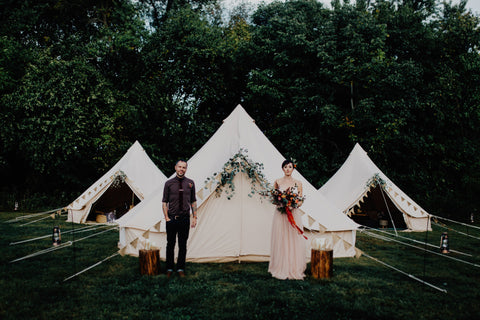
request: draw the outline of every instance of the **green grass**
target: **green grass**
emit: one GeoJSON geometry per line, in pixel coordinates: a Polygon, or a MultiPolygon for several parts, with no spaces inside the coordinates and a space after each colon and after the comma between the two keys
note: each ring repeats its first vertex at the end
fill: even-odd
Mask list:
{"type": "MultiPolygon", "coordinates": [[[[188,276],[183,279],[175,277],[168,280],[165,275],[151,276],[140,276],[137,258],[117,256],[66,282],[64,279],[113,254],[117,251],[118,232],[112,231],[81,241],[72,246],[15,263],[9,261],[52,246],[50,238],[13,246],[9,243],[51,233],[54,223],[60,223],[64,233],[73,227],[62,220],[47,219],[23,227],[20,222],[3,223],[20,213],[0,213],[1,276],[0,281],[0,319],[440,319],[475,319],[480,315],[480,268],[398,244],[376,239],[363,233],[357,232],[357,247],[370,255],[448,291],[444,294],[366,257],[335,259],[333,279],[317,280],[308,275],[305,281],[283,281],[272,278],[267,271],[268,263],[187,264],[188,276]]],[[[450,233],[451,249],[471,253],[472,257],[451,253],[450,256],[479,264],[479,240],[450,233]]],[[[437,246],[442,229],[436,228],[432,233],[402,233],[403,236],[424,241],[426,237],[437,246]]],[[[77,239],[93,233],[86,232],[75,235],[77,239]]],[[[63,235],[64,242],[72,239],[71,235],[63,235]]]]}

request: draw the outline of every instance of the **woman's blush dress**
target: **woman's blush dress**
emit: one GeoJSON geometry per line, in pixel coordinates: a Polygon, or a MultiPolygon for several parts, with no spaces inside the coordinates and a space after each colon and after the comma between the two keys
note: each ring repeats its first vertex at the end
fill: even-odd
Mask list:
{"type": "MultiPolygon", "coordinates": [[[[272,225],[270,260],[268,270],[274,278],[283,279],[293,279],[302,280],[305,276],[304,272],[306,268],[306,245],[304,237],[289,223],[287,215],[275,209],[272,225]]],[[[301,212],[297,209],[293,209],[292,213],[296,224],[303,230],[301,212]]]]}

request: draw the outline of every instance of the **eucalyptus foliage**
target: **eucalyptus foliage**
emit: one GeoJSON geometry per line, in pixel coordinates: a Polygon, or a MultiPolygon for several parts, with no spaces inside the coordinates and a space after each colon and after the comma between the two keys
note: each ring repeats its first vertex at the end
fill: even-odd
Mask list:
{"type": "Polygon", "coordinates": [[[219,197],[224,191],[229,201],[235,194],[235,189],[234,178],[239,174],[244,173],[251,182],[250,185],[251,190],[248,196],[252,197],[256,194],[262,195],[262,193],[271,188],[269,183],[264,176],[262,172],[264,168],[262,163],[258,163],[251,160],[247,155],[248,150],[241,148],[238,152],[227,161],[220,172],[216,172],[211,176],[206,178],[205,183],[206,184],[205,189],[208,189],[212,183],[216,184],[215,188],[216,196],[219,197]]]}

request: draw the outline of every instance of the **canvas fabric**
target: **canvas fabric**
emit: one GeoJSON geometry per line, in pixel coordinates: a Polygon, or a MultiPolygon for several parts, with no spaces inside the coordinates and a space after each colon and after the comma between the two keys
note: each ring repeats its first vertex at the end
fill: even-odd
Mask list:
{"type": "Polygon", "coordinates": [[[356,205],[359,205],[362,200],[370,189],[368,182],[377,174],[385,183],[385,193],[399,210],[403,213],[403,217],[409,231],[422,231],[431,230],[430,219],[430,215],[387,177],[374,163],[368,156],[361,146],[357,143],[344,163],[334,175],[319,189],[319,193],[330,200],[346,214],[356,205]]]}
{"type": "Polygon", "coordinates": [[[125,182],[140,200],[142,200],[160,185],[164,184],[166,180],[166,176],[160,171],[147,154],[139,142],[137,140],[128,150],[122,158],[99,179],[94,183],[76,199],[65,208],[68,212],[68,222],[85,223],[88,215],[92,206],[111,185],[116,174],[123,172],[126,176],[125,182]]]}
{"type": "MultiPolygon", "coordinates": [[[[206,179],[214,174],[221,171],[225,163],[242,149],[247,150],[246,155],[253,161],[264,165],[263,173],[267,180],[273,185],[274,180],[283,176],[281,165],[285,159],[262,132],[240,104],[224,121],[222,125],[197,153],[188,162],[187,177],[195,181],[197,192],[198,220],[197,227],[191,231],[188,242],[187,261],[217,262],[230,261],[268,261],[270,246],[271,223],[275,208],[270,202],[257,194],[252,197],[247,196],[251,190],[251,182],[245,173],[238,174],[234,179],[235,195],[229,200],[224,192],[217,198],[215,191],[218,182],[206,179]]],[[[338,246],[334,255],[339,256],[354,256],[355,232],[358,225],[344,215],[309,183],[296,169],[292,177],[302,182],[304,194],[307,199],[301,208],[304,227],[314,235],[334,233],[346,241],[352,241],[346,251],[345,246],[338,246]]],[[[147,241],[154,242],[157,246],[165,248],[164,221],[161,205],[163,186],[159,186],[153,193],[118,221],[120,228],[120,247],[123,254],[138,255],[138,251],[147,241]]]]}

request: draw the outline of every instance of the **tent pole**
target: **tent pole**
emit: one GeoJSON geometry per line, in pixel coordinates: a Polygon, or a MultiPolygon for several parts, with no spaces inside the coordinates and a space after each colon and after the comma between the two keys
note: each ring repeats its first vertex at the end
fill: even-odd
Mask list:
{"type": "Polygon", "coordinates": [[[394,223],[393,218],[390,211],[389,207],[384,194],[383,186],[381,185],[379,185],[382,195],[384,201],[388,212],[394,229],[396,236],[398,236],[397,230],[394,223]]]}
{"type": "Polygon", "coordinates": [[[423,268],[423,276],[425,279],[426,271],[426,256],[427,252],[428,236],[429,227],[430,219],[427,219],[427,225],[425,239],[424,251],[423,268]]]}

